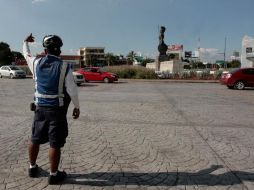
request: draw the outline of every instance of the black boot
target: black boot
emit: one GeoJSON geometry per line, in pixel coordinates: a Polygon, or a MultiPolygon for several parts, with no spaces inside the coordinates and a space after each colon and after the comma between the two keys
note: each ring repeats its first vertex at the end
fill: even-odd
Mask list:
{"type": "Polygon", "coordinates": [[[48,183],[51,185],[56,184],[62,181],[66,178],[67,175],[65,171],[57,171],[57,175],[56,176],[52,175],[49,175],[48,179],[48,183]]]}
{"type": "Polygon", "coordinates": [[[30,177],[34,178],[37,177],[38,173],[38,166],[37,163],[35,168],[29,168],[28,172],[29,176],[30,177]]]}

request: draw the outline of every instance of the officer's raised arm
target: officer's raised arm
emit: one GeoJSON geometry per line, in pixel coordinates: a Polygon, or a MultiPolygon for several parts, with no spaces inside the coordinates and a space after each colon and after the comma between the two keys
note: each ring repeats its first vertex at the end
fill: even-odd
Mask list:
{"type": "Polygon", "coordinates": [[[34,74],[33,71],[33,63],[35,59],[34,55],[33,57],[30,50],[28,42],[29,43],[35,42],[34,41],[34,37],[32,36],[32,32],[29,36],[27,36],[23,42],[23,55],[25,58],[27,62],[29,68],[32,73],[33,74],[34,74]]]}

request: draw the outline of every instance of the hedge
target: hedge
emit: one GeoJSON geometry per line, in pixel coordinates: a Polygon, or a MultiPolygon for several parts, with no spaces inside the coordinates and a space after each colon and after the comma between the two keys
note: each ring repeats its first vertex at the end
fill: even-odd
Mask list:
{"type": "Polygon", "coordinates": [[[106,71],[114,73],[118,75],[120,79],[121,78],[136,79],[156,79],[157,77],[157,76],[154,71],[155,70],[144,68],[146,67],[138,66],[107,66],[109,67],[104,67],[104,68],[106,71]]]}

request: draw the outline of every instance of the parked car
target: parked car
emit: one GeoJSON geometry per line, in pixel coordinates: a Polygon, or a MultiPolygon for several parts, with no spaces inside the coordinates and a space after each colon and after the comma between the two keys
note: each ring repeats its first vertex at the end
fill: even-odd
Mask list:
{"type": "Polygon", "coordinates": [[[93,81],[102,81],[106,83],[117,81],[118,81],[118,76],[116,74],[108,72],[103,71],[102,68],[98,67],[84,67],[86,68],[82,68],[76,71],[77,72],[83,75],[86,82],[93,81]]]}
{"type": "Polygon", "coordinates": [[[7,65],[0,67],[0,78],[4,77],[8,77],[12,79],[15,78],[26,78],[26,74],[25,71],[24,71],[18,67],[16,66],[10,65],[7,65]]]}
{"type": "Polygon", "coordinates": [[[79,86],[83,83],[85,82],[83,75],[77,72],[73,72],[74,79],[75,83],[79,86]]]}
{"type": "Polygon", "coordinates": [[[226,84],[228,88],[233,89],[233,88],[236,89],[241,90],[245,88],[246,87],[254,87],[254,68],[242,68],[234,70],[227,74],[226,78],[226,84]]]}

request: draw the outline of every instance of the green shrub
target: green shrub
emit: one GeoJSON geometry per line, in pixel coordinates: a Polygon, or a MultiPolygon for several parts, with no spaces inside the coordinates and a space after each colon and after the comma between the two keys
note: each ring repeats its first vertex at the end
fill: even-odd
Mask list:
{"type": "Polygon", "coordinates": [[[218,70],[216,71],[215,71],[213,75],[214,79],[219,79],[221,76],[223,72],[224,71],[218,70]]]}
{"type": "Polygon", "coordinates": [[[186,79],[190,78],[191,74],[190,71],[183,71],[179,72],[179,78],[182,79],[186,79]]]}
{"type": "Polygon", "coordinates": [[[196,72],[196,75],[197,79],[208,79],[210,75],[209,71],[204,70],[202,71],[196,72]]]}
{"type": "Polygon", "coordinates": [[[138,66],[108,66],[110,67],[105,67],[105,69],[106,71],[114,73],[118,75],[120,79],[121,78],[136,79],[156,79],[157,77],[157,76],[154,71],[155,70],[144,68],[146,67],[138,66]]]}

